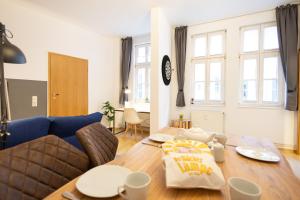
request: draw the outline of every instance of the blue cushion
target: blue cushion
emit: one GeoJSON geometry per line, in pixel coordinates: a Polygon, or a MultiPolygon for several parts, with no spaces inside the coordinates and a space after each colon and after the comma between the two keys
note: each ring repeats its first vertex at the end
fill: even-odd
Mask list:
{"type": "Polygon", "coordinates": [[[42,137],[47,135],[50,125],[50,120],[46,117],[35,117],[33,118],[17,120],[13,121],[8,124],[8,131],[11,135],[7,137],[7,140],[6,147],[11,147],[19,144],[22,143],[42,137]]]}
{"type": "Polygon", "coordinates": [[[77,148],[82,151],[84,151],[84,150],[76,136],[77,135],[73,135],[73,136],[63,138],[65,141],[71,144],[77,148]]]}
{"type": "Polygon", "coordinates": [[[49,131],[49,134],[53,134],[63,138],[75,135],[76,131],[85,126],[86,126],[95,122],[100,122],[102,118],[102,114],[98,112],[88,115],[81,116],[63,117],[49,117],[51,123],[49,131]]]}

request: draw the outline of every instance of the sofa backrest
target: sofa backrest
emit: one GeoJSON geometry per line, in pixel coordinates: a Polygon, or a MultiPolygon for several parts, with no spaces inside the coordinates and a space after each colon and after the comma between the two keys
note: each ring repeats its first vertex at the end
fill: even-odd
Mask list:
{"type": "Polygon", "coordinates": [[[63,139],[72,144],[81,150],[80,144],[75,135],[76,131],[88,125],[96,122],[100,122],[102,118],[102,114],[98,112],[88,115],[77,116],[69,117],[36,117],[25,119],[11,121],[8,125],[8,131],[11,135],[7,137],[5,148],[12,147],[19,144],[26,142],[51,134],[55,135],[63,139]]]}
{"type": "Polygon", "coordinates": [[[42,199],[76,177],[77,177],[87,171],[89,167],[89,160],[86,154],[78,150],[74,147],[56,136],[49,135],[47,136],[0,151],[0,199],[15,200],[37,200],[42,199]]]}
{"type": "Polygon", "coordinates": [[[76,131],[88,125],[96,122],[100,122],[102,118],[102,114],[98,112],[88,115],[77,116],[63,117],[49,117],[51,123],[49,131],[49,134],[53,134],[59,137],[63,138],[75,135],[76,131]]]}
{"type": "Polygon", "coordinates": [[[50,125],[50,120],[46,117],[41,117],[36,117],[27,119],[15,120],[9,123],[8,126],[8,132],[11,134],[7,138],[5,147],[7,148],[32,140],[42,137],[47,135],[50,125]]]}

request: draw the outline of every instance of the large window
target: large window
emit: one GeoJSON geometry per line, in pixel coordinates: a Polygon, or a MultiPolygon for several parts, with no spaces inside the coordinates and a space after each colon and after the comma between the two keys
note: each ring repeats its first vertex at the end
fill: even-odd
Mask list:
{"type": "Polygon", "coordinates": [[[150,44],[141,44],[143,45],[139,45],[135,46],[135,60],[134,81],[134,98],[135,102],[139,102],[143,103],[151,101],[150,100],[150,69],[151,53],[150,44]]]}
{"type": "Polygon", "coordinates": [[[192,58],[192,67],[193,80],[192,87],[193,95],[192,97],[195,103],[210,104],[216,104],[223,103],[224,99],[224,76],[225,54],[225,31],[217,31],[219,32],[206,33],[192,36],[193,53],[192,58]]]}
{"type": "Polygon", "coordinates": [[[241,52],[240,56],[241,74],[241,95],[240,100],[242,104],[250,104],[273,105],[281,105],[282,83],[282,78],[280,75],[280,61],[278,45],[277,28],[275,23],[269,23],[254,26],[244,27],[241,30],[241,52]]]}

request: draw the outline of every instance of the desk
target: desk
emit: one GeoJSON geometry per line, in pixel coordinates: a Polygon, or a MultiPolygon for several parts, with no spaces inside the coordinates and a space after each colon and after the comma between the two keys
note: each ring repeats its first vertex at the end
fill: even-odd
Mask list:
{"type": "MultiPolygon", "coordinates": [[[[228,144],[232,145],[245,144],[265,148],[277,153],[281,160],[279,163],[271,163],[261,162],[246,158],[236,153],[234,146],[226,146],[225,151],[225,163],[218,164],[222,171],[226,181],[229,177],[236,176],[246,178],[259,184],[262,189],[262,196],[261,200],[297,200],[300,196],[300,180],[297,179],[293,173],[286,159],[277,149],[271,141],[258,139],[248,136],[228,136],[228,144]]],[[[142,142],[139,142],[125,154],[117,158],[108,164],[111,164],[123,166],[135,171],[139,170],[147,172],[151,177],[152,181],[149,189],[148,200],[207,200],[211,199],[218,200],[224,199],[229,200],[229,192],[227,187],[225,187],[219,191],[203,189],[183,189],[167,188],[165,184],[165,173],[163,167],[161,148],[143,144],[142,142]]],[[[63,200],[62,193],[65,191],[70,191],[80,198],[87,200],[95,199],[84,196],[75,189],[75,184],[78,179],[78,177],[48,196],[45,200],[63,200]]],[[[176,134],[178,129],[172,128],[168,128],[160,131],[169,134],[176,134]]],[[[122,198],[117,196],[113,198],[108,198],[105,200],[118,200],[122,198]]]]}
{"type": "MultiPolygon", "coordinates": [[[[150,114],[150,106],[133,106],[133,107],[137,112],[138,113],[150,114]]],[[[120,112],[124,112],[124,108],[123,107],[121,108],[117,108],[113,111],[115,112],[114,114],[113,127],[113,132],[114,134],[118,134],[125,131],[126,129],[126,123],[125,121],[125,126],[124,130],[118,131],[120,132],[115,132],[115,114],[116,112],[120,112]]]]}

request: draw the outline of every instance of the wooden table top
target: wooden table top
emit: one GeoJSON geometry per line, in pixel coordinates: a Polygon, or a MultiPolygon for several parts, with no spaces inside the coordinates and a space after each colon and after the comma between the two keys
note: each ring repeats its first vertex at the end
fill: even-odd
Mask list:
{"type": "MultiPolygon", "coordinates": [[[[225,162],[217,165],[220,165],[226,181],[230,177],[235,176],[242,177],[255,182],[261,186],[262,190],[262,200],[275,200],[279,199],[283,200],[300,199],[300,180],[297,179],[293,173],[287,161],[276,148],[273,143],[268,140],[259,140],[252,137],[244,136],[228,136],[228,145],[225,149],[225,162]],[[262,147],[272,151],[280,156],[281,161],[278,163],[269,163],[257,161],[243,157],[237,154],[234,146],[239,145],[245,145],[245,144],[262,147]]],[[[165,182],[165,176],[162,162],[162,153],[161,148],[144,144],[139,142],[125,154],[121,156],[109,163],[126,167],[134,171],[142,171],[146,172],[151,176],[152,180],[149,190],[148,197],[149,200],[183,200],[187,199],[192,200],[205,200],[230,199],[227,185],[220,191],[216,191],[204,189],[181,189],[167,188],[165,182]]],[[[70,191],[77,195],[81,199],[89,200],[95,198],[90,198],[83,195],[78,192],[75,187],[75,184],[78,178],[76,178],[45,198],[48,200],[60,200],[64,199],[61,194],[65,191],[70,191]]],[[[175,134],[177,129],[173,128],[167,128],[162,131],[171,134],[175,134]]],[[[113,199],[122,199],[119,196],[107,199],[113,199]]]]}

